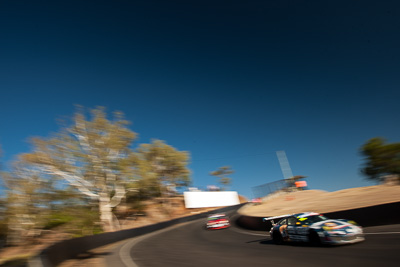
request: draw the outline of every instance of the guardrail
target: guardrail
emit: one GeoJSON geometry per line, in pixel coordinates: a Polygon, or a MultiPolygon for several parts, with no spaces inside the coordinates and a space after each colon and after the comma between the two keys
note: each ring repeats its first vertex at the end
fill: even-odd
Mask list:
{"type": "Polygon", "coordinates": [[[300,180],[302,180],[304,184],[305,182],[305,176],[293,176],[295,177],[280,180],[252,187],[253,194],[255,198],[263,198],[276,192],[282,191],[286,191],[286,192],[294,190],[305,189],[304,187],[298,188],[296,184],[300,180]]]}
{"type": "Polygon", "coordinates": [[[135,228],[89,236],[65,240],[52,245],[45,249],[37,256],[29,260],[28,265],[30,267],[51,267],[56,266],[66,260],[74,257],[81,253],[103,246],[127,239],[139,236],[165,228],[177,224],[204,218],[210,214],[220,212],[225,212],[237,209],[244,204],[240,204],[234,206],[226,207],[215,210],[166,221],[151,225],[135,228]]]}

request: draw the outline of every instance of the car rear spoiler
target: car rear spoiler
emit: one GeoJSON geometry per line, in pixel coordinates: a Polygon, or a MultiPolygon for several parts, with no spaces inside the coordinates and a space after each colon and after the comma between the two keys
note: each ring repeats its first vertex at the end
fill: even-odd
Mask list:
{"type": "Polygon", "coordinates": [[[267,217],[263,218],[263,222],[267,221],[271,221],[271,224],[274,225],[275,225],[274,220],[281,219],[289,216],[292,214],[288,214],[284,215],[271,217],[267,217]]]}

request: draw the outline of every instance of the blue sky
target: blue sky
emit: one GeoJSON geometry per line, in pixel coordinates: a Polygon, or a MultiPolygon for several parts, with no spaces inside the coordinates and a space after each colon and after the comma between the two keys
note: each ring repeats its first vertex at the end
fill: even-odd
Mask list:
{"type": "Polygon", "coordinates": [[[131,129],[140,135],[135,145],[148,142],[153,138],[161,139],[178,149],[190,152],[193,186],[206,187],[217,180],[208,173],[227,164],[234,169],[232,189],[252,198],[251,187],[284,178],[275,152],[285,150],[294,175],[307,175],[310,188],[331,191],[352,187],[372,185],[359,172],[363,160],[359,153],[359,147],[370,138],[380,136],[387,138],[389,142],[398,142],[400,129],[398,101],[400,97],[400,5],[398,1],[234,1],[158,1],[154,0],[142,1],[28,1],[2,0],[0,5],[0,142],[4,151],[3,162],[9,163],[17,154],[31,150],[26,140],[32,136],[47,136],[58,129],[56,119],[73,115],[75,103],[90,108],[105,106],[109,112],[121,110],[132,123],[131,129]]]}

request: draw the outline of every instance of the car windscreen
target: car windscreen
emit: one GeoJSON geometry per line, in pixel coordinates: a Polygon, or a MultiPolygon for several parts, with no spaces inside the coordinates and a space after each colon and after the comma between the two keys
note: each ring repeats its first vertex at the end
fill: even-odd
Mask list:
{"type": "Polygon", "coordinates": [[[298,218],[298,219],[302,224],[306,224],[307,225],[322,221],[327,220],[328,218],[324,216],[320,215],[314,215],[316,216],[311,216],[298,218]]]}
{"type": "Polygon", "coordinates": [[[223,216],[218,216],[216,217],[210,217],[209,216],[208,221],[216,220],[220,220],[222,219],[226,220],[228,218],[223,216]]]}

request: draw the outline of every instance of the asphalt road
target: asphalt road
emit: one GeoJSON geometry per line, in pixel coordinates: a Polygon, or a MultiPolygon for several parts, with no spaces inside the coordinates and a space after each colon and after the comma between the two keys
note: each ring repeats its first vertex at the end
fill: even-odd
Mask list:
{"type": "Polygon", "coordinates": [[[366,241],[352,245],[329,247],[312,247],[305,244],[291,244],[279,246],[273,244],[267,233],[247,231],[234,226],[223,230],[204,230],[205,219],[188,223],[147,236],[129,240],[117,248],[113,254],[106,258],[107,266],[138,266],[142,267],[169,266],[259,266],[378,266],[400,266],[400,225],[393,225],[365,228],[366,236],[366,241]]]}

